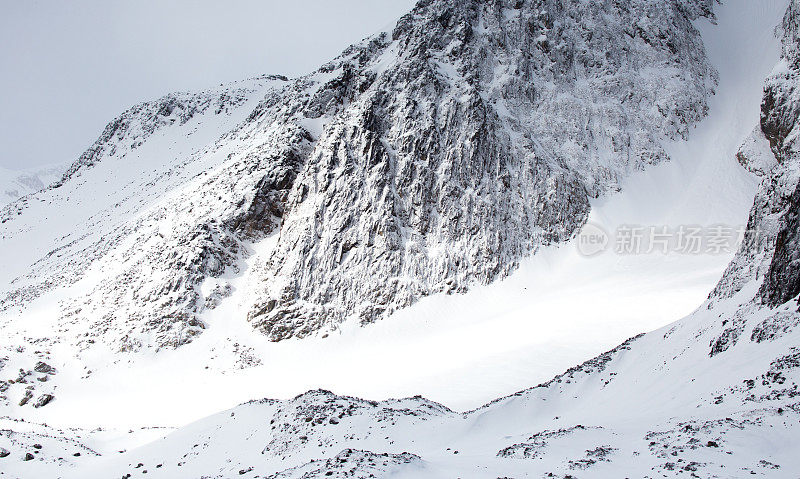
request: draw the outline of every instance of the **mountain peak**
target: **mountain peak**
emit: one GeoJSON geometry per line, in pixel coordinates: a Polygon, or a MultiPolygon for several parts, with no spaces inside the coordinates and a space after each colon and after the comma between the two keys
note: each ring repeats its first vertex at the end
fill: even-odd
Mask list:
{"type": "Polygon", "coordinates": [[[204,316],[234,295],[253,326],[275,341],[333,330],[345,319],[371,323],[430,294],[465,292],[471,285],[503,278],[538,247],[570,239],[587,220],[590,199],[618,190],[629,173],[668,159],[661,142],[684,136],[705,114],[717,76],[706,60],[702,42],[692,20],[711,13],[710,2],[660,2],[641,0],[633,2],[421,1],[389,34],[380,34],[353,46],[314,73],[297,79],[266,78],[196,94],[177,94],[136,106],[115,120],[54,189],[37,198],[73,212],[92,202],[73,222],[81,227],[43,233],[34,212],[21,203],[5,215],[10,227],[44,237],[1,305],[10,309],[59,286],[77,288],[62,305],[61,325],[73,335],[75,328],[124,350],[171,347],[188,342],[207,326],[204,316]],[[113,174],[120,178],[119,187],[88,193],[113,174]],[[246,291],[233,291],[230,277],[247,275],[246,291]]]}

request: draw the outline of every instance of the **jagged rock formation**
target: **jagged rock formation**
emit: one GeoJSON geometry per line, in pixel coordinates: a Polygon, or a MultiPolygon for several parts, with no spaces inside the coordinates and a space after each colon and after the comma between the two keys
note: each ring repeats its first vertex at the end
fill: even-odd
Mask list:
{"type": "Polygon", "coordinates": [[[771,170],[765,175],[751,211],[743,244],[710,297],[712,301],[731,297],[741,292],[746,285],[760,282],[760,287],[752,302],[747,302],[722,324],[721,333],[710,342],[712,356],[727,350],[736,344],[750,324],[753,315],[765,306],[779,309],[754,327],[750,340],[758,342],[772,340],[793,330],[800,320],[789,304],[800,292],[800,267],[798,262],[800,251],[797,235],[800,200],[800,144],[797,139],[800,132],[800,41],[798,30],[800,6],[797,1],[792,1],[782,23],[783,50],[781,62],[767,82],[762,103],[760,129],[745,144],[739,156],[740,160],[755,156],[752,161],[745,161],[745,165],[772,165],[771,170]],[[769,148],[751,148],[761,135],[769,143],[769,148]]]}
{"type": "Polygon", "coordinates": [[[15,308],[59,287],[75,285],[62,309],[61,333],[77,336],[86,347],[99,335],[122,350],[182,345],[204,329],[203,311],[218,306],[230,292],[229,277],[242,273],[242,262],[265,237],[275,238],[275,246],[252,259],[249,320],[273,340],[305,336],[353,317],[369,323],[434,292],[463,292],[473,283],[486,283],[512,272],[518,261],[541,246],[570,239],[586,220],[590,198],[615,190],[630,172],[667,159],[660,141],[683,136],[704,114],[716,79],[692,20],[712,14],[712,0],[604,2],[424,0],[391,31],[365,40],[309,76],[294,80],[263,78],[199,94],[173,95],[135,107],[110,124],[99,139],[52,189],[6,207],[1,214],[4,241],[12,243],[36,237],[39,245],[21,263],[0,308],[15,308]],[[59,209],[79,212],[68,227],[45,229],[36,225],[59,209]],[[111,175],[119,176],[116,186],[101,187],[111,175]]]}
{"type": "MultiPolygon", "coordinates": [[[[779,162],[788,170],[800,170],[800,7],[797,2],[793,2],[786,15],[783,25],[785,70],[772,77],[767,85],[763,107],[762,127],[779,162]]],[[[800,294],[800,239],[797,234],[800,229],[800,181],[787,200],[787,205],[780,221],[780,229],[777,234],[775,252],[760,295],[769,306],[776,306],[782,304],[800,294]]]]}
{"type": "MultiPolygon", "coordinates": [[[[161,346],[183,344],[204,327],[195,315],[214,297],[201,294],[198,287],[205,279],[221,275],[244,255],[243,241],[255,224],[237,220],[247,211],[243,204],[255,204],[258,182],[248,185],[241,170],[257,168],[257,161],[245,162],[259,157],[260,142],[248,142],[249,153],[237,142],[225,142],[266,94],[287,80],[281,77],[261,77],[197,94],[176,94],[132,108],[110,124],[99,141],[53,187],[7,206],[1,213],[6,243],[29,241],[26,251],[35,262],[28,272],[13,280],[11,290],[0,303],[3,309],[21,306],[56,288],[81,282],[82,287],[62,307],[62,331],[84,336],[83,345],[91,344],[98,335],[126,350],[153,344],[161,346]],[[35,218],[52,210],[52,204],[62,206],[70,221],[65,225],[54,219],[42,226],[35,218]],[[207,181],[208,170],[234,151],[245,156],[207,181]],[[228,207],[232,212],[217,217],[217,206],[228,207]],[[238,228],[243,235],[236,235],[228,227],[238,228]],[[220,194],[236,196],[222,201],[220,194]]],[[[268,210],[255,212],[263,235],[276,223],[268,210]]],[[[215,293],[224,297],[224,289],[215,293]]]]}
{"type": "Polygon", "coordinates": [[[628,172],[666,158],[653,130],[674,138],[705,114],[705,99],[713,84],[713,71],[706,65],[700,40],[689,20],[711,11],[692,2],[693,9],[647,2],[629,4],[538,2],[463,2],[422,2],[396,25],[391,37],[378,37],[358,52],[327,67],[341,69],[334,83],[348,107],[334,115],[297,181],[277,247],[267,266],[279,280],[264,292],[267,297],[250,315],[255,324],[276,339],[305,334],[354,314],[367,323],[430,293],[464,291],[472,281],[487,282],[509,273],[519,259],[543,244],[569,239],[586,220],[589,198],[614,188],[628,172]],[[660,88],[662,82],[681,84],[681,94],[660,88]]]}
{"type": "Polygon", "coordinates": [[[782,59],[775,72],[767,81],[762,106],[760,126],[744,144],[738,156],[742,164],[764,178],[750,215],[743,245],[710,298],[728,297],[739,292],[744,285],[751,281],[765,279],[758,296],[766,304],[773,307],[784,303],[800,293],[798,264],[797,221],[800,196],[798,189],[800,178],[800,90],[800,41],[797,36],[800,10],[796,2],[791,2],[782,24],[783,48],[782,59]]]}

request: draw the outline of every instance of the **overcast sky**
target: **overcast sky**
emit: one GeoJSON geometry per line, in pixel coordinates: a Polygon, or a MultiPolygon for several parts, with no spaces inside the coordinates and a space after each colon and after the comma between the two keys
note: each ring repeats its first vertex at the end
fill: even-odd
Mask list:
{"type": "Polygon", "coordinates": [[[0,167],[18,169],[72,161],[96,139],[107,122],[133,104],[174,91],[198,89],[267,73],[295,76],[308,72],[335,56],[347,46],[393,23],[413,6],[415,0],[147,0],[125,1],[99,0],[0,0],[0,167]]]}

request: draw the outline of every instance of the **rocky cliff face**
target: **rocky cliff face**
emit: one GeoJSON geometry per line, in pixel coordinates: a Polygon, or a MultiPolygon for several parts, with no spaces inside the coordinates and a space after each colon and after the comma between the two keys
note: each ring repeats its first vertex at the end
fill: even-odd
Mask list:
{"type": "Polygon", "coordinates": [[[785,303],[800,293],[798,282],[798,242],[797,233],[800,192],[800,102],[800,42],[798,35],[800,7],[794,0],[788,8],[780,29],[783,45],[782,60],[766,83],[762,105],[760,126],[745,143],[738,156],[744,165],[763,178],[751,212],[743,244],[711,298],[729,297],[739,292],[744,285],[753,280],[763,281],[758,297],[764,304],[774,307],[785,303]]]}
{"type": "Polygon", "coordinates": [[[800,293],[800,244],[798,240],[798,218],[800,214],[800,114],[800,39],[797,34],[800,21],[800,3],[792,0],[786,13],[780,29],[783,45],[783,55],[780,63],[767,81],[762,104],[760,126],[743,147],[738,157],[749,167],[763,175],[762,183],[752,208],[743,244],[710,297],[712,304],[739,295],[755,295],[752,299],[748,298],[731,317],[726,318],[718,328],[718,334],[710,343],[712,356],[728,350],[739,342],[748,328],[752,328],[751,340],[757,342],[776,339],[792,331],[800,322],[793,302],[800,293]],[[753,326],[753,316],[772,307],[766,319],[753,326]],[[757,293],[747,292],[748,285],[758,285],[757,293]],[[762,147],[753,147],[762,142],[762,147]]]}
{"type": "Polygon", "coordinates": [[[249,320],[274,341],[332,328],[349,317],[369,323],[434,292],[459,292],[508,274],[520,260],[542,245],[569,239],[587,219],[589,199],[616,189],[630,172],[667,159],[660,141],[682,136],[703,116],[716,79],[692,20],[711,15],[711,0],[606,2],[496,0],[422,1],[391,31],[363,41],[310,75],[291,81],[273,78],[256,85],[235,85],[199,95],[173,96],[137,107],[111,123],[96,144],[73,166],[56,189],[3,210],[4,237],[18,241],[35,228],[36,214],[28,204],[60,201],[66,211],[102,180],[99,163],[110,173],[121,166],[141,179],[96,199],[73,228],[48,236],[27,274],[18,276],[1,305],[8,310],[59,286],[81,284],[62,306],[63,330],[86,327],[86,338],[102,335],[126,350],[149,345],[180,345],[203,330],[202,312],[219,304],[231,290],[227,279],[241,273],[245,257],[254,265],[249,320]],[[259,241],[277,234],[275,247],[252,256],[259,241]],[[225,116],[242,119],[236,123],[216,121],[225,116]]]}
{"type": "MultiPolygon", "coordinates": [[[[762,127],[768,138],[778,161],[788,170],[794,170],[796,178],[800,169],[800,3],[793,1],[783,22],[784,48],[784,69],[772,77],[767,85],[763,107],[762,127]]],[[[786,205],[780,221],[780,229],[777,234],[775,252],[761,290],[761,296],[768,305],[775,306],[785,303],[800,294],[800,210],[800,182],[796,182],[794,190],[786,201],[786,205]]],[[[777,173],[783,173],[782,169],[777,173]]]]}
{"type": "Polygon", "coordinates": [[[654,131],[675,138],[705,114],[705,100],[713,84],[713,73],[704,61],[702,44],[690,22],[700,11],[652,2],[615,3],[529,2],[422,2],[387,36],[373,40],[373,50],[361,50],[357,63],[346,58],[326,68],[340,68],[335,85],[345,81],[344,96],[363,90],[331,119],[290,196],[280,240],[268,268],[278,280],[264,291],[265,300],[250,314],[254,324],[276,339],[305,334],[354,314],[367,323],[432,292],[463,292],[471,282],[488,282],[513,270],[518,259],[531,253],[537,246],[569,239],[586,220],[589,199],[613,188],[631,171],[667,158],[654,131]]]}

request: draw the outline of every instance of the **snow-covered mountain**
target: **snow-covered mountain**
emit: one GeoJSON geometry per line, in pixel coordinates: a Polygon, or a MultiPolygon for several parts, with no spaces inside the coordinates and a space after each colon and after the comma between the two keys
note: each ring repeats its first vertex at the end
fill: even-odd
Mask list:
{"type": "Polygon", "coordinates": [[[668,327],[638,337],[543,384],[460,415],[421,398],[374,403],[317,390],[284,402],[266,401],[249,403],[193,424],[156,443],[104,464],[101,473],[134,474],[143,468],[166,477],[188,473],[213,477],[446,477],[665,477],[687,475],[694,477],[795,477],[799,464],[796,454],[800,424],[800,365],[798,296],[800,292],[798,226],[800,211],[800,142],[800,80],[800,2],[793,0],[782,24],[783,58],[766,85],[758,134],[770,145],[757,151],[770,158],[753,158],[749,139],[739,156],[746,164],[773,165],[765,175],[750,215],[751,230],[716,290],[694,314],[668,327]]]}
{"type": "Polygon", "coordinates": [[[100,139],[72,166],[61,183],[3,211],[3,248],[27,245],[4,275],[11,283],[0,307],[12,311],[58,289],[72,287],[62,304],[57,328],[82,337],[82,347],[99,340],[125,351],[184,344],[205,329],[204,312],[220,305],[231,292],[230,275],[248,274],[248,316],[254,327],[275,340],[333,330],[348,317],[369,323],[436,292],[459,292],[506,275],[540,246],[570,239],[588,218],[590,199],[615,190],[630,173],[667,159],[662,142],[686,136],[691,126],[703,117],[716,80],[693,20],[712,15],[710,1],[560,2],[482,2],[422,1],[393,28],[352,47],[313,74],[294,80],[266,78],[196,94],[179,94],[135,107],[108,125],[100,139]]]}
{"type": "Polygon", "coordinates": [[[24,196],[37,192],[58,181],[61,177],[67,168],[67,165],[53,165],[24,170],[11,170],[0,167],[0,206],[10,203],[24,196]]]}
{"type": "MultiPolygon", "coordinates": [[[[738,28],[764,10],[781,12],[781,59],[765,83],[759,125],[740,125],[722,108],[699,127],[704,135],[742,129],[742,138],[708,137],[707,143],[742,143],[723,167],[699,157],[697,170],[677,181],[687,203],[738,184],[739,163],[760,179],[742,244],[706,301],[686,319],[632,339],[546,382],[462,413],[421,397],[373,402],[318,389],[287,400],[255,400],[194,422],[156,440],[162,430],[121,432],[48,426],[62,402],[60,394],[112,362],[102,386],[134,384],[167,403],[154,372],[191,357],[210,375],[228,347],[237,365],[288,360],[300,340],[288,340],[260,356],[245,341],[252,328],[204,344],[215,330],[238,327],[232,316],[249,312],[250,323],[276,340],[330,330],[346,317],[368,322],[429,294],[454,292],[507,275],[533,251],[550,252],[576,234],[590,217],[614,216],[613,200],[630,197],[633,209],[647,210],[630,175],[668,180],[646,165],[680,155],[679,167],[700,143],[690,128],[706,114],[716,80],[696,25],[700,16],[711,17],[711,2],[444,2],[424,0],[391,32],[370,39],[310,76],[295,80],[267,76],[200,94],[173,95],[126,111],[56,186],[4,208],[2,245],[21,254],[8,258],[5,327],[21,344],[0,353],[0,372],[15,376],[0,383],[0,397],[12,415],[0,420],[0,474],[15,477],[492,477],[796,477],[800,413],[800,310],[800,242],[797,237],[800,208],[800,2],[731,0],[715,8],[725,33],[709,49],[751,30],[738,28]],[[161,347],[156,355],[117,354],[150,346],[161,347]]],[[[731,104],[745,100],[731,93],[759,94],[760,85],[720,78],[721,95],[731,104]]],[[[368,369],[371,358],[364,355],[350,372],[364,382],[387,371],[368,369]]],[[[181,401],[211,401],[215,389],[231,383],[210,382],[181,401]]],[[[671,203],[663,217],[695,218],[713,202],[708,200],[687,215],[671,203]]],[[[736,39],[758,45],[747,62],[766,54],[760,39],[736,39]]],[[[308,350],[323,369],[326,349],[308,350]]],[[[735,66],[717,65],[723,75],[739,74],[735,66]]],[[[101,399],[122,399],[98,387],[101,399]]],[[[281,380],[253,375],[251,382],[281,380]]],[[[672,280],[690,281],[687,270],[672,280]]],[[[646,192],[665,192],[645,182],[646,192]]]]}

